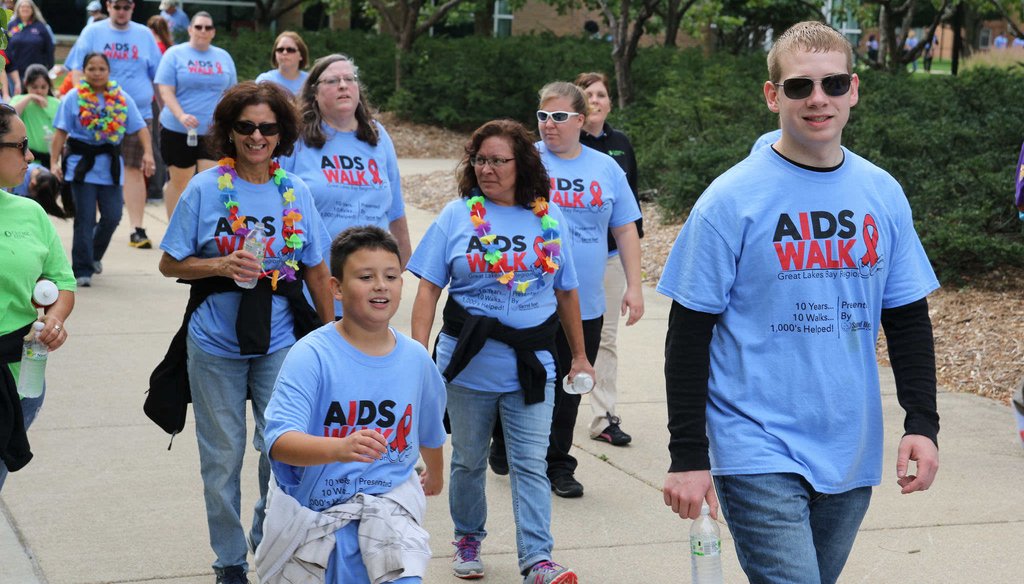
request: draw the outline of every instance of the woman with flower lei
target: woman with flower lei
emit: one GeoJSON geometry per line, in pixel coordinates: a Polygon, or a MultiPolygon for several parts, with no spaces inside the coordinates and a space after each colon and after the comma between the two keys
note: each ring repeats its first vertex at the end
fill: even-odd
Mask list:
{"type": "Polygon", "coordinates": [[[227,90],[215,109],[208,139],[210,150],[221,158],[217,166],[194,175],[173,212],[161,249],[160,270],[165,276],[185,280],[191,287],[189,306],[195,309],[186,316],[187,341],[172,346],[170,354],[187,351],[188,383],[194,408],[210,539],[216,558],[212,568],[223,581],[244,581],[248,540],[254,548],[260,543],[270,465],[263,450],[262,420],[277,374],[290,347],[304,334],[334,319],[333,304],[328,287],[329,273],[321,251],[328,247],[328,236],[307,187],[293,175],[279,168],[273,157],[289,153],[297,137],[297,120],[288,93],[277,85],[246,82],[227,90]],[[246,396],[250,396],[257,425],[254,444],[260,455],[259,474],[260,495],[248,537],[239,519],[240,473],[245,445],[246,396]],[[244,248],[245,237],[260,224],[267,239],[263,263],[244,248]],[[317,310],[310,307],[303,294],[303,282],[307,285],[317,310]],[[242,290],[237,284],[259,278],[255,288],[242,290]]]}
{"type": "Polygon", "coordinates": [[[518,122],[502,120],[485,123],[470,138],[460,170],[459,190],[462,198],[449,204],[431,225],[409,262],[408,269],[421,278],[412,313],[412,337],[427,347],[439,296],[446,285],[450,293],[436,347],[437,363],[447,382],[447,406],[451,423],[453,454],[449,494],[457,548],[452,567],[457,578],[482,577],[484,568],[479,553],[485,533],[486,502],[484,492],[487,451],[493,425],[499,416],[505,428],[513,487],[513,511],[516,522],[519,571],[532,583],[538,576],[559,584],[575,584],[575,572],[551,561],[552,539],[550,528],[551,503],[545,458],[554,399],[556,330],[564,329],[573,357],[566,374],[595,374],[585,355],[574,263],[564,235],[564,218],[559,208],[548,203],[548,177],[528,131],[518,122]]]}
{"type": "Polygon", "coordinates": [[[102,270],[101,261],[122,215],[123,200],[124,166],[121,155],[121,145],[126,134],[138,133],[143,149],[143,171],[148,177],[153,173],[154,163],[149,130],[133,99],[109,78],[109,61],[102,53],[89,53],[83,61],[83,78],[76,88],[63,97],[54,122],[55,130],[50,147],[50,172],[70,185],[76,208],[72,254],[73,268],[79,287],[91,287],[92,276],[102,270]],[[101,215],[98,224],[96,218],[97,205],[101,215]]]}
{"type": "Polygon", "coordinates": [[[17,0],[14,9],[14,18],[8,23],[7,30],[10,38],[6,52],[15,68],[9,72],[16,82],[12,90],[12,95],[21,93],[22,83],[25,79],[28,66],[35,64],[43,65],[48,70],[53,67],[55,60],[55,38],[40,9],[33,0],[17,0]]]}

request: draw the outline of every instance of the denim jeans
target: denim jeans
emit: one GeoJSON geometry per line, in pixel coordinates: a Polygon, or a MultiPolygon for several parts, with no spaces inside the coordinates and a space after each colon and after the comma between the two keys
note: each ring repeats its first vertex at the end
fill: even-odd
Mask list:
{"type": "Polygon", "coordinates": [[[787,584],[833,584],[838,578],[847,560],[860,525],[869,505],[872,487],[863,487],[837,494],[823,494],[815,491],[803,477],[789,473],[718,476],[714,478],[721,506],[733,537],[740,564],[752,584],[770,583],[787,584]]]}
{"type": "Polygon", "coordinates": [[[247,544],[241,521],[240,506],[241,489],[240,485],[246,434],[246,398],[250,396],[256,426],[253,447],[260,454],[258,469],[260,496],[255,506],[249,541],[254,550],[261,540],[270,468],[263,441],[264,415],[277,375],[288,350],[283,349],[268,355],[238,359],[225,358],[203,352],[189,335],[188,340],[188,372],[192,395],[211,547],[217,556],[213,569],[241,566],[247,570],[247,544]]]}
{"type": "MultiPolygon", "coordinates": [[[[45,397],[46,387],[44,383],[43,391],[38,397],[32,398],[26,398],[21,400],[22,413],[26,431],[27,431],[36,417],[45,397]]],[[[3,461],[0,461],[0,489],[1,491],[9,472],[3,461]]],[[[6,365],[0,364],[0,367],[6,367],[6,365]]]]}
{"type": "Polygon", "coordinates": [[[449,491],[450,510],[455,528],[455,537],[471,536],[478,540],[484,540],[487,511],[485,478],[491,433],[497,417],[501,416],[510,468],[510,479],[519,568],[522,573],[538,562],[551,559],[553,540],[550,529],[551,511],[551,496],[545,461],[553,405],[554,383],[550,379],[545,388],[545,400],[541,403],[525,405],[523,390],[500,393],[474,390],[447,383],[447,407],[451,424],[453,450],[449,491]]]}
{"type": "Polygon", "coordinates": [[[75,205],[72,251],[72,266],[75,277],[91,277],[94,272],[94,262],[101,260],[122,217],[123,197],[122,187],[118,185],[100,185],[88,183],[72,183],[72,192],[75,205]],[[96,215],[97,204],[99,208],[100,218],[97,224],[96,215]]]}

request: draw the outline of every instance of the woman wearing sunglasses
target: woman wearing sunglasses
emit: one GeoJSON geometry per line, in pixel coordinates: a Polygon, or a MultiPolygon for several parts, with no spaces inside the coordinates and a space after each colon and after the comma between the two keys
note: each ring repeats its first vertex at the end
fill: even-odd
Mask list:
{"type": "Polygon", "coordinates": [[[309,61],[308,49],[300,35],[291,31],[285,31],[278,35],[275,41],[270,60],[274,68],[258,75],[255,82],[276,82],[286,89],[293,95],[299,95],[303,84],[309,73],[304,70],[309,61]]]}
{"type": "Polygon", "coordinates": [[[408,266],[421,279],[412,314],[412,337],[428,347],[436,306],[442,290],[447,286],[449,295],[435,349],[437,364],[447,382],[447,407],[451,423],[453,455],[451,464],[450,509],[455,528],[456,551],[452,566],[455,577],[471,580],[485,575],[479,549],[486,534],[485,474],[488,444],[494,425],[500,419],[507,434],[519,569],[528,584],[576,584],[576,573],[551,561],[553,540],[550,529],[551,499],[545,468],[555,383],[555,332],[561,321],[573,349],[571,373],[594,373],[584,354],[575,269],[567,241],[566,220],[558,207],[548,203],[548,177],[529,132],[519,122],[500,120],[486,123],[472,134],[459,169],[459,199],[448,204],[425,234],[408,266]]]}
{"type": "MultiPolygon", "coordinates": [[[[333,54],[316,60],[298,98],[301,120],[301,135],[292,155],[281,159],[282,167],[298,175],[309,187],[332,238],[345,229],[353,226],[374,225],[390,231],[398,242],[403,268],[411,254],[411,246],[395,150],[392,141],[383,126],[375,120],[355,63],[345,55],[333,54]]],[[[334,308],[340,316],[341,304],[337,301],[334,308]]]]}
{"type": "Polygon", "coordinates": [[[213,20],[209,13],[201,10],[193,16],[188,29],[189,41],[169,48],[161,59],[154,79],[164,105],[159,117],[161,128],[159,139],[161,157],[169,170],[169,179],[162,190],[168,218],[172,214],[182,191],[193,175],[214,166],[215,162],[203,139],[209,130],[215,106],[225,91],[237,83],[236,68],[231,56],[225,51],[210,44],[215,36],[213,20]]]}
{"type": "MultiPolygon", "coordinates": [[[[22,341],[35,321],[39,320],[45,324],[38,337],[52,351],[62,346],[69,336],[63,326],[74,305],[75,280],[57,232],[41,207],[31,200],[0,191],[0,232],[8,236],[0,237],[0,257],[4,258],[0,276],[0,394],[0,419],[4,420],[5,438],[0,459],[0,489],[4,483],[9,470],[17,471],[30,461],[31,455],[26,433],[42,404],[46,389],[38,396],[21,399],[15,384],[19,376],[22,341]],[[36,282],[44,278],[55,283],[59,291],[56,301],[45,309],[41,319],[32,298],[36,282]]],[[[0,186],[8,190],[22,182],[33,156],[27,149],[27,130],[11,106],[0,104],[0,186]]]]}
{"type": "Polygon", "coordinates": [[[109,61],[104,54],[95,52],[84,56],[82,81],[62,99],[54,122],[55,130],[50,146],[51,173],[70,186],[75,208],[72,250],[72,266],[79,287],[90,287],[92,275],[102,272],[101,260],[122,217],[124,174],[124,166],[121,149],[126,136],[137,133],[143,150],[142,169],[145,176],[151,176],[155,167],[148,127],[133,99],[120,85],[110,79],[109,61]],[[100,216],[98,224],[96,217],[97,206],[100,216]]]}
{"type": "MultiPolygon", "coordinates": [[[[553,82],[541,89],[537,121],[542,141],[537,146],[551,179],[549,200],[560,207],[567,220],[563,238],[571,241],[570,249],[579,275],[580,307],[587,359],[592,363],[596,361],[605,311],[604,274],[608,256],[608,238],[610,233],[619,251],[619,259],[625,272],[626,288],[619,304],[610,308],[625,316],[628,312],[627,326],[632,325],[642,317],[644,310],[641,282],[640,247],[636,222],[642,215],[624,172],[612,158],[581,144],[581,132],[587,120],[588,101],[578,86],[565,82],[553,82]]],[[[583,496],[583,486],[573,477],[578,461],[569,453],[581,395],[564,392],[558,379],[548,455],[548,474],[554,493],[562,498],[583,496]]],[[[557,339],[560,370],[567,373],[572,357],[566,337],[560,333],[557,339]]]]}
{"type": "Polygon", "coordinates": [[[196,174],[185,189],[161,243],[160,273],[192,284],[185,322],[168,355],[172,357],[187,351],[188,378],[194,410],[211,545],[217,558],[213,565],[220,582],[245,583],[247,550],[254,550],[262,538],[264,509],[270,469],[263,447],[263,414],[285,355],[298,338],[321,324],[334,321],[333,305],[328,290],[329,274],[321,251],[329,246],[326,231],[305,183],[280,168],[272,158],[290,152],[297,137],[298,126],[290,95],[277,84],[246,82],[230,88],[217,105],[208,136],[210,151],[221,158],[221,165],[196,174]],[[259,452],[259,497],[247,538],[240,519],[240,475],[245,447],[247,399],[251,399],[256,425],[253,447],[259,452]],[[267,240],[263,262],[243,247],[247,234],[261,227],[267,240]],[[307,284],[316,307],[315,313],[303,296],[303,283],[307,284]],[[239,285],[259,279],[254,288],[243,290],[239,285]]]}

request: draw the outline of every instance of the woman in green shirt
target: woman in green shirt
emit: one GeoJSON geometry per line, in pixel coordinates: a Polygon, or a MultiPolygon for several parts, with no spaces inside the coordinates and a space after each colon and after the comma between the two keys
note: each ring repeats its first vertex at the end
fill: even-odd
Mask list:
{"type": "Polygon", "coordinates": [[[24,122],[28,133],[29,147],[37,161],[45,168],[50,168],[49,146],[54,132],[53,125],[60,101],[53,96],[53,87],[47,70],[43,65],[35,64],[27,67],[23,86],[23,93],[13,97],[11,104],[24,122]]]}

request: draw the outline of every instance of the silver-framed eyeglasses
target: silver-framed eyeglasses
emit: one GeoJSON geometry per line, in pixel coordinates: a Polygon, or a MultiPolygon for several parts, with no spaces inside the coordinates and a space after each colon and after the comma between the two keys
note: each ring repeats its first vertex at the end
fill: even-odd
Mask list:
{"type": "Polygon", "coordinates": [[[331,87],[339,87],[343,81],[347,85],[356,84],[359,78],[355,75],[345,75],[347,76],[335,77],[329,77],[321,78],[316,84],[331,87]]]}
{"type": "Polygon", "coordinates": [[[478,168],[482,168],[485,166],[490,166],[491,168],[496,170],[501,168],[510,162],[514,161],[514,158],[507,158],[493,157],[489,158],[480,156],[472,156],[468,159],[471,165],[478,168]]]}
{"type": "Polygon", "coordinates": [[[572,117],[581,115],[580,113],[576,112],[557,111],[551,112],[543,110],[537,110],[536,115],[539,122],[543,123],[547,122],[549,118],[558,124],[565,123],[572,117]]]}

